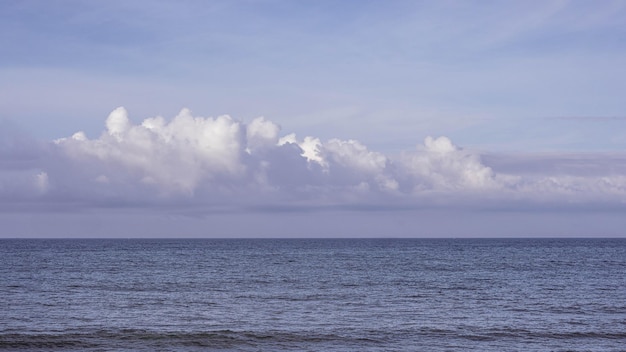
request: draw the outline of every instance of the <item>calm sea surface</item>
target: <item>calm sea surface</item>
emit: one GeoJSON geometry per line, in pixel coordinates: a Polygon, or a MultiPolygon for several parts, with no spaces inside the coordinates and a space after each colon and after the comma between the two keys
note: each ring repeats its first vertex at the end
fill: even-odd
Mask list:
{"type": "Polygon", "coordinates": [[[417,239],[205,240],[0,240],[0,350],[126,351],[626,351],[626,239],[457,239],[439,240],[417,239]]]}

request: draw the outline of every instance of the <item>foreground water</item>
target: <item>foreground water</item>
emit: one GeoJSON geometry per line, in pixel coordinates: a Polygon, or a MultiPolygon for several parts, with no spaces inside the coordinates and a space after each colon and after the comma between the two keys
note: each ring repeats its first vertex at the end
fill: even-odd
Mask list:
{"type": "Polygon", "coordinates": [[[468,239],[464,240],[388,239],[363,240],[318,239],[312,240],[0,240],[0,350],[131,351],[472,351],[626,351],[626,239],[468,239]]]}

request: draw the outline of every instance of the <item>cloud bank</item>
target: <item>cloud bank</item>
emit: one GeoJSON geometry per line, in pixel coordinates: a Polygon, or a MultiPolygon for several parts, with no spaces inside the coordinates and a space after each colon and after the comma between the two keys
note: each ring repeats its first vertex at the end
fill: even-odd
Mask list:
{"type": "Polygon", "coordinates": [[[556,158],[546,167],[542,163],[514,156],[486,157],[459,147],[446,137],[428,137],[411,150],[389,156],[372,150],[358,141],[334,139],[323,141],[314,137],[283,133],[279,125],[261,116],[247,123],[226,115],[213,118],[194,116],[190,110],[184,109],[172,119],[152,117],[133,124],[125,108],[121,107],[112,111],[105,122],[105,131],[97,138],[89,138],[83,131],[48,143],[34,142],[4,128],[0,148],[0,203],[4,211],[81,209],[104,207],[164,208],[181,212],[258,211],[289,211],[309,209],[341,208],[366,210],[447,207],[505,209],[540,209],[603,206],[622,208],[626,199],[626,174],[610,165],[616,160],[608,158],[606,165],[594,158],[594,173],[585,172],[584,162],[576,167],[555,167],[562,159],[556,158]],[[516,160],[527,167],[514,167],[516,160]]]}

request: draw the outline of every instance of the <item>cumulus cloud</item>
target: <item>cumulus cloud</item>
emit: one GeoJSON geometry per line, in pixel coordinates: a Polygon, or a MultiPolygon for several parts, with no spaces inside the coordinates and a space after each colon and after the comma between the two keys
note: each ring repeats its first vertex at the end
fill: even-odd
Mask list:
{"type": "MultiPolygon", "coordinates": [[[[62,153],[78,166],[83,163],[90,164],[96,174],[92,174],[94,180],[110,183],[135,183],[147,185],[159,194],[170,194],[181,193],[191,195],[199,186],[215,184],[215,180],[220,178],[239,179],[246,173],[242,158],[245,147],[246,136],[244,126],[228,116],[222,116],[215,118],[194,118],[189,110],[184,109],[172,120],[167,122],[162,117],[148,118],[138,125],[131,125],[125,108],[118,108],[111,113],[106,121],[107,131],[98,138],[90,140],[80,131],[71,137],[55,141],[62,153]]],[[[267,135],[257,127],[250,135],[255,144],[260,144],[267,135]]]]}
{"type": "Polygon", "coordinates": [[[134,123],[124,108],[120,107],[111,112],[105,122],[106,129],[99,137],[91,138],[79,131],[69,137],[60,139],[25,154],[20,142],[6,143],[2,150],[3,161],[0,165],[0,195],[4,199],[17,199],[34,202],[60,202],[99,206],[108,204],[115,205],[153,206],[174,205],[180,207],[204,206],[234,208],[244,208],[269,206],[285,209],[292,207],[357,206],[387,207],[400,206],[428,206],[432,204],[473,206],[491,203],[498,205],[514,202],[577,204],[591,201],[621,204],[626,200],[626,174],[607,171],[604,175],[598,171],[591,175],[554,171],[559,169],[526,173],[516,172],[514,156],[505,162],[503,158],[487,157],[491,164],[483,162],[481,155],[461,148],[444,136],[427,138],[412,149],[396,155],[387,155],[370,149],[360,141],[335,139],[323,141],[313,136],[298,137],[294,134],[283,134],[278,124],[261,117],[246,123],[226,115],[215,117],[194,116],[190,110],[184,109],[171,120],[158,116],[134,123]],[[21,155],[30,155],[30,161],[19,167],[12,160],[19,160],[21,155]]]}
{"type": "Polygon", "coordinates": [[[427,137],[423,146],[418,146],[418,152],[406,153],[401,164],[404,171],[409,178],[414,191],[433,190],[455,190],[459,191],[484,190],[496,188],[503,185],[496,178],[492,170],[482,164],[478,155],[463,150],[454,145],[446,136],[437,138],[427,137]]]}

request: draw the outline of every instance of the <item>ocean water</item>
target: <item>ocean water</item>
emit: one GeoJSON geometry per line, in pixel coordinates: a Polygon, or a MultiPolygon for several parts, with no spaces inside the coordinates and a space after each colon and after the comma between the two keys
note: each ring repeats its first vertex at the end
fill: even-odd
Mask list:
{"type": "Polygon", "coordinates": [[[107,240],[39,240],[0,240],[0,350],[115,351],[626,351],[626,239],[305,239],[107,240]]]}

